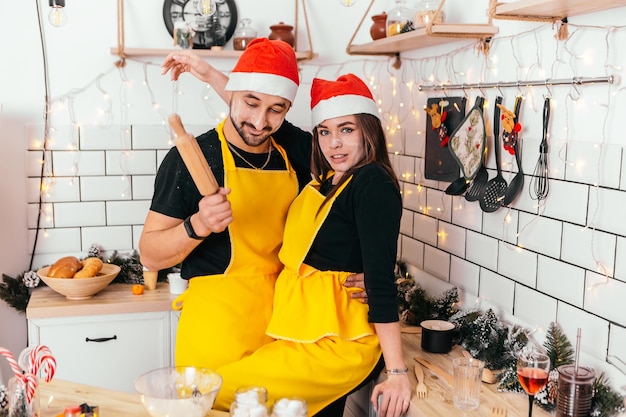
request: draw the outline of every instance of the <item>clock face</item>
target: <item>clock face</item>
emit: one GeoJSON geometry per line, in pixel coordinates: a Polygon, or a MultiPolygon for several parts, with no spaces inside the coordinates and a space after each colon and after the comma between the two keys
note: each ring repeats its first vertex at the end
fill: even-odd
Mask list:
{"type": "MultiPolygon", "coordinates": [[[[195,33],[193,40],[193,47],[197,49],[208,49],[214,46],[224,46],[232,36],[236,28],[237,22],[237,8],[234,0],[213,0],[216,7],[216,12],[210,16],[205,16],[201,13],[203,0],[164,0],[163,11],[163,16],[166,27],[171,36],[174,36],[174,23],[181,21],[188,22],[195,33]]],[[[208,4],[210,0],[204,0],[208,4]]]]}

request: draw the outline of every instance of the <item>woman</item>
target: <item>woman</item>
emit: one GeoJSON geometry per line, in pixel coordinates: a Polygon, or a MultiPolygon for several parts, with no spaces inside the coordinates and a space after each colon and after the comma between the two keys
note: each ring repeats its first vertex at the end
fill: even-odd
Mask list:
{"type": "MultiPolygon", "coordinates": [[[[403,358],[397,308],[394,269],[402,205],[398,183],[389,160],[385,138],[375,102],[367,86],[356,76],[348,73],[334,81],[314,79],[311,91],[311,103],[314,128],[312,166],[314,177],[291,205],[287,218],[283,244],[279,256],[285,267],[276,283],[272,317],[266,333],[277,340],[259,348],[249,357],[217,369],[225,381],[216,402],[217,408],[227,408],[237,387],[252,384],[266,386],[272,402],[278,398],[296,396],[305,399],[311,416],[338,400],[342,410],[344,397],[365,380],[375,367],[383,353],[388,378],[374,388],[371,401],[378,410],[378,397],[382,393],[380,415],[397,417],[407,411],[411,395],[411,386],[403,358]],[[350,298],[351,289],[342,286],[348,274],[364,272],[369,305],[350,298]]],[[[318,415],[333,415],[329,409],[318,415]]]]}

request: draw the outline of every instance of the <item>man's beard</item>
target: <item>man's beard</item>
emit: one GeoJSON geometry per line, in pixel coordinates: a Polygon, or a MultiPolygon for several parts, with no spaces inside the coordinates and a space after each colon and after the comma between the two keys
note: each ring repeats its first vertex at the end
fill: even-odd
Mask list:
{"type": "Polygon", "coordinates": [[[256,136],[252,137],[244,135],[243,126],[247,124],[244,122],[240,125],[230,116],[232,124],[245,144],[251,147],[256,147],[260,146],[266,142],[269,138],[271,134],[268,128],[262,129],[269,132],[264,136],[260,137],[256,136]]]}

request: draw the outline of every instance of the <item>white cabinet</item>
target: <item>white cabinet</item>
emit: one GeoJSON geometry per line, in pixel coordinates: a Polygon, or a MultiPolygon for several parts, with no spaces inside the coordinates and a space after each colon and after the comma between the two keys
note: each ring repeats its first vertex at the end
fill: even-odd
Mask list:
{"type": "Polygon", "coordinates": [[[115,284],[90,300],[70,301],[46,288],[34,293],[27,309],[29,346],[44,345],[50,349],[57,362],[55,378],[63,380],[134,393],[134,379],[144,372],[173,364],[176,331],[179,313],[171,311],[171,297],[166,289],[145,292],[147,296],[131,296],[127,284],[115,284]],[[160,297],[163,302],[157,302],[160,297]]]}

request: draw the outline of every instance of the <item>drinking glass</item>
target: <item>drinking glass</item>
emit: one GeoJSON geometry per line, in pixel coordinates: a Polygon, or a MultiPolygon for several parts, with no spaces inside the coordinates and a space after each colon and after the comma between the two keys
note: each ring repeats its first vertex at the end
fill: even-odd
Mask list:
{"type": "Polygon", "coordinates": [[[550,368],[550,360],[548,356],[536,350],[531,349],[529,350],[522,350],[518,357],[517,364],[517,372],[519,381],[529,398],[529,411],[528,416],[532,417],[532,409],[535,395],[547,384],[550,368]]]}

